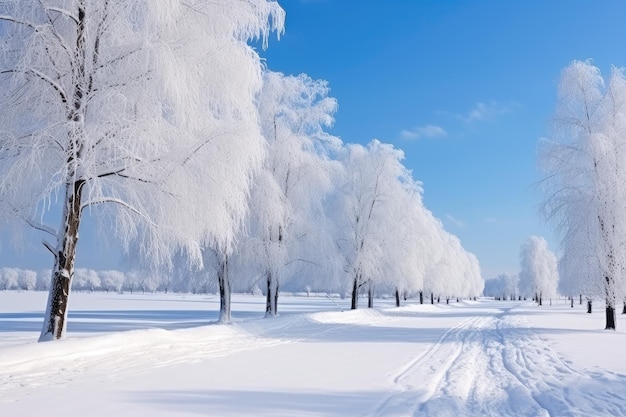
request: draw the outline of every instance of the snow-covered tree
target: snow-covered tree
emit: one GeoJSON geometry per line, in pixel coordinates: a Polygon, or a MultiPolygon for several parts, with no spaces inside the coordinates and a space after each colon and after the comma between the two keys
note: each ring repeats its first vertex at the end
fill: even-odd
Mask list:
{"type": "Polygon", "coordinates": [[[36,289],[37,283],[37,272],[30,270],[19,270],[18,283],[19,288],[24,290],[29,291],[36,289]]]}
{"type": "Polygon", "coordinates": [[[493,297],[504,299],[510,298],[512,299],[519,293],[518,288],[518,278],[517,274],[503,273],[494,278],[488,279],[485,281],[483,295],[493,297]]]}
{"type": "Polygon", "coordinates": [[[598,68],[589,61],[583,62],[575,61],[563,70],[559,87],[554,129],[549,139],[545,139],[542,144],[542,167],[547,176],[543,183],[546,192],[545,210],[547,218],[555,223],[561,239],[563,280],[579,279],[581,273],[587,273],[585,288],[604,298],[606,302],[606,329],[615,329],[615,301],[625,295],[626,241],[626,188],[623,181],[626,176],[626,164],[624,148],[626,144],[626,80],[621,69],[613,68],[610,79],[606,83],[598,68]]]}
{"type": "Polygon", "coordinates": [[[3,202],[0,216],[6,220],[17,218],[51,235],[56,242],[44,244],[54,256],[53,278],[41,340],[60,339],[65,332],[68,303],[81,218],[86,208],[115,232],[125,250],[133,243],[139,244],[139,255],[155,263],[168,263],[181,248],[199,263],[201,242],[216,241],[228,246],[246,211],[246,200],[252,171],[259,165],[264,152],[253,100],[261,86],[261,63],[258,54],[245,42],[259,36],[265,43],[271,29],[283,30],[284,12],[275,1],[261,0],[163,1],[143,0],[8,0],[0,2],[0,196],[3,202]],[[58,230],[40,223],[45,213],[57,205],[62,217],[58,230]]]}
{"type": "Polygon", "coordinates": [[[258,106],[263,135],[267,142],[267,156],[262,171],[256,176],[251,196],[248,235],[242,246],[247,246],[248,261],[264,276],[267,297],[266,314],[270,316],[277,315],[278,288],[288,279],[288,265],[297,264],[297,268],[306,268],[321,261],[329,253],[330,243],[325,244],[318,230],[322,213],[321,202],[331,187],[329,171],[333,169],[333,162],[329,160],[328,153],[340,146],[340,141],[323,130],[332,124],[337,104],[335,99],[328,97],[329,88],[325,81],[313,80],[308,75],[290,76],[268,71],[264,74],[264,85],[259,100],[258,106]],[[307,249],[305,254],[300,250],[304,245],[307,249]]]}
{"type": "Polygon", "coordinates": [[[559,280],[557,259],[553,252],[549,250],[547,241],[543,237],[533,236],[529,236],[520,249],[520,261],[519,284],[520,295],[528,297],[534,297],[541,306],[543,298],[554,298],[557,294],[558,280],[559,280]]]}
{"type": "Polygon", "coordinates": [[[344,258],[344,267],[348,277],[352,300],[351,308],[356,309],[358,305],[358,296],[363,287],[367,287],[383,273],[383,253],[385,241],[395,239],[389,233],[393,220],[394,194],[401,186],[401,179],[411,176],[402,164],[403,152],[388,144],[384,144],[374,139],[367,147],[355,144],[348,145],[343,161],[345,168],[345,178],[340,186],[337,213],[333,214],[337,222],[337,245],[344,258]]]}
{"type": "Polygon", "coordinates": [[[91,291],[93,291],[100,288],[101,284],[101,281],[97,271],[91,269],[81,268],[77,268],[75,271],[74,278],[72,284],[72,289],[91,291]]]}
{"type": "Polygon", "coordinates": [[[125,275],[123,272],[115,270],[106,270],[104,271],[100,271],[99,275],[101,279],[101,286],[108,292],[110,291],[121,292],[124,285],[125,279],[125,275]]]}
{"type": "Polygon", "coordinates": [[[3,267],[0,271],[0,288],[5,290],[16,289],[18,288],[18,278],[19,276],[17,268],[3,267]]]}

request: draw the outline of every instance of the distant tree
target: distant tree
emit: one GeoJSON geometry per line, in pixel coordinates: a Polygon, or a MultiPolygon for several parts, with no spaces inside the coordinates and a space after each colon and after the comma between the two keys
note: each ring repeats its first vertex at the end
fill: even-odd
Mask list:
{"type": "Polygon", "coordinates": [[[5,290],[16,289],[18,288],[18,276],[19,278],[18,270],[15,268],[5,267],[0,270],[0,288],[5,290]]]}
{"type": "Polygon", "coordinates": [[[520,248],[520,255],[519,289],[522,296],[534,296],[539,305],[542,305],[543,297],[552,298],[557,295],[558,279],[559,279],[558,270],[557,258],[548,248],[547,241],[542,237],[534,236],[530,236],[520,248]]]}
{"type": "Polygon", "coordinates": [[[561,237],[561,244],[564,255],[562,269],[574,273],[574,278],[564,274],[563,280],[580,279],[580,273],[589,272],[585,289],[598,291],[594,295],[601,295],[606,301],[605,329],[616,329],[615,311],[617,299],[624,296],[626,261],[626,188],[623,183],[626,176],[626,164],[624,149],[626,142],[626,80],[621,69],[614,68],[606,85],[599,69],[588,62],[575,61],[563,70],[558,92],[559,99],[555,116],[554,130],[551,136],[542,143],[542,168],[547,176],[542,184],[546,193],[545,210],[546,217],[554,222],[561,237]],[[573,271],[582,263],[586,263],[578,274],[573,271]]]}
{"type": "Polygon", "coordinates": [[[36,289],[37,283],[37,272],[30,270],[18,270],[19,274],[18,281],[19,288],[27,291],[31,291],[36,289]]]}
{"type": "Polygon", "coordinates": [[[516,274],[504,273],[494,278],[485,281],[483,295],[503,299],[512,298],[519,293],[518,288],[518,277],[516,274]]]}
{"type": "Polygon", "coordinates": [[[125,279],[125,275],[123,272],[114,270],[106,270],[99,273],[101,279],[102,287],[108,292],[110,291],[121,292],[124,285],[125,279]]]}
{"type": "Polygon", "coordinates": [[[276,2],[263,0],[199,0],[190,5],[187,1],[119,0],[32,1],[8,0],[0,2],[0,197],[3,203],[0,215],[6,220],[19,219],[51,235],[55,243],[44,243],[54,257],[52,285],[40,340],[60,339],[65,333],[68,302],[82,214],[87,208],[99,219],[115,222],[113,229],[127,251],[132,242],[139,245],[138,254],[155,264],[168,263],[181,248],[189,253],[189,259],[200,262],[199,248],[203,241],[228,242],[245,214],[251,171],[260,163],[263,151],[253,100],[261,85],[261,60],[246,41],[260,36],[265,44],[271,29],[283,30],[284,12],[276,2]],[[36,222],[55,201],[60,200],[62,220],[59,231],[36,222]]]}
{"type": "Polygon", "coordinates": [[[81,268],[75,268],[74,278],[72,282],[72,289],[83,290],[88,291],[92,291],[100,287],[101,283],[97,271],[91,269],[81,268]]]}

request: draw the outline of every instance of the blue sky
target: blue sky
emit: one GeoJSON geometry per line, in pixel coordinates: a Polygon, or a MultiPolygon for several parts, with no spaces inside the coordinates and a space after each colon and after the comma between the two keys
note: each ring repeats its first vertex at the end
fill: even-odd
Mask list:
{"type": "MultiPolygon", "coordinates": [[[[290,74],[306,73],[314,78],[327,80],[340,105],[332,132],[347,142],[367,143],[374,138],[391,143],[405,151],[405,164],[424,185],[426,206],[443,221],[446,229],[460,237],[464,247],[478,256],[485,279],[503,272],[517,272],[519,247],[532,234],[546,237],[552,249],[556,251],[558,244],[549,227],[538,216],[537,209],[541,196],[534,185],[540,178],[536,168],[537,139],[549,133],[549,120],[555,107],[556,87],[561,69],[573,60],[591,58],[607,74],[611,65],[626,66],[626,31],[623,21],[626,14],[626,2],[615,0],[527,0],[523,1],[481,0],[279,0],[287,14],[286,31],[279,42],[274,37],[263,54],[270,69],[290,74]]],[[[16,256],[3,238],[0,265],[50,269],[53,259],[39,246],[40,236],[35,236],[29,249],[16,256]]],[[[82,225],[77,265],[96,268],[120,267],[110,260],[110,253],[94,243],[87,223],[82,225]]]]}
{"type": "Polygon", "coordinates": [[[424,185],[424,203],[444,224],[446,229],[460,237],[464,247],[477,255],[485,278],[519,270],[519,247],[532,234],[547,237],[552,250],[558,251],[558,242],[551,229],[539,216],[537,207],[542,197],[535,184],[541,177],[535,166],[538,139],[549,134],[551,116],[556,105],[556,89],[561,69],[573,60],[591,59],[607,74],[611,65],[626,66],[626,32],[623,21],[626,14],[626,2],[615,1],[545,0],[508,1],[430,0],[282,0],[281,4],[287,13],[286,32],[279,42],[273,41],[264,53],[269,68],[290,74],[304,73],[329,81],[332,95],[338,99],[339,109],[332,132],[347,142],[365,143],[374,138],[391,143],[405,151],[405,164],[424,185]]]}

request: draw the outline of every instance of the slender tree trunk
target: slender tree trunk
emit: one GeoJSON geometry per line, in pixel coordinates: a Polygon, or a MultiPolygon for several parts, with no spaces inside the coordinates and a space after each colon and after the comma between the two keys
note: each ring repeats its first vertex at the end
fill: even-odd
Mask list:
{"type": "Polygon", "coordinates": [[[605,310],[606,322],[605,329],[610,330],[616,330],[616,315],[615,317],[616,303],[615,291],[614,289],[615,285],[613,279],[607,275],[605,278],[605,283],[606,305],[605,310]]]}
{"type": "Polygon", "coordinates": [[[570,300],[571,304],[571,308],[575,307],[574,306],[574,300],[572,296],[570,300]]]}
{"type": "Polygon", "coordinates": [[[434,304],[434,295],[431,291],[431,305],[434,304]]]}
{"type": "Polygon", "coordinates": [[[605,312],[606,316],[606,325],[605,329],[610,330],[616,330],[616,323],[615,308],[607,303],[605,312]]]}
{"type": "Polygon", "coordinates": [[[218,270],[218,282],[220,298],[220,309],[219,322],[226,324],[231,322],[231,286],[228,271],[228,256],[225,256],[220,263],[218,270]]]}
{"type": "Polygon", "coordinates": [[[626,301],[624,301],[623,311],[622,314],[626,314],[626,301]]]}
{"type": "Polygon", "coordinates": [[[274,293],[273,302],[274,314],[277,315],[278,315],[278,307],[279,287],[279,282],[277,278],[275,280],[275,289],[274,293]]]}
{"type": "Polygon", "coordinates": [[[278,293],[279,284],[277,275],[270,271],[268,271],[266,276],[267,278],[267,285],[266,308],[266,317],[273,317],[278,315],[277,309],[278,293]]]}
{"type": "Polygon", "coordinates": [[[583,302],[582,299],[582,294],[580,294],[579,299],[580,300],[579,303],[581,306],[583,302]]]}
{"type": "Polygon", "coordinates": [[[423,304],[423,291],[419,291],[419,300],[420,304],[423,304]]]}
{"type": "Polygon", "coordinates": [[[368,289],[368,308],[373,308],[373,287],[371,283],[370,282],[368,289]]]}
{"type": "Polygon", "coordinates": [[[66,187],[66,195],[63,213],[63,231],[57,243],[55,257],[55,261],[45,317],[39,341],[57,340],[63,337],[66,331],[68,308],[68,302],[74,270],[74,266],[81,214],[82,181],[78,181],[66,187]]]}
{"type": "Polygon", "coordinates": [[[395,291],[396,307],[400,307],[400,294],[398,289],[397,287],[395,291]]]}
{"type": "Polygon", "coordinates": [[[351,298],[351,309],[354,310],[358,308],[358,301],[359,281],[359,275],[355,273],[355,276],[353,280],[353,286],[351,298]]]}
{"type": "Polygon", "coordinates": [[[592,313],[592,301],[593,300],[589,299],[587,301],[587,313],[590,314],[592,313]]]}

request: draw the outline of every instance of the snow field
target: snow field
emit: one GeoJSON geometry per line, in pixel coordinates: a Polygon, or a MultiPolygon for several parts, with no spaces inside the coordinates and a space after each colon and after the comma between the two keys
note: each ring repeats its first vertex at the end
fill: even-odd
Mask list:
{"type": "Polygon", "coordinates": [[[392,300],[376,300],[377,308],[340,312],[335,302],[345,308],[349,300],[331,300],[321,297],[283,297],[279,317],[264,320],[264,297],[234,295],[233,325],[216,325],[218,299],[213,296],[102,294],[75,293],[68,340],[36,344],[46,294],[0,292],[0,415],[129,416],[352,416],[374,417],[409,416],[626,416],[626,365],[618,354],[626,339],[625,333],[600,330],[603,311],[585,314],[583,305],[572,309],[566,304],[538,307],[529,302],[495,302],[491,300],[434,305],[408,304],[400,308],[391,307],[392,300]]]}

